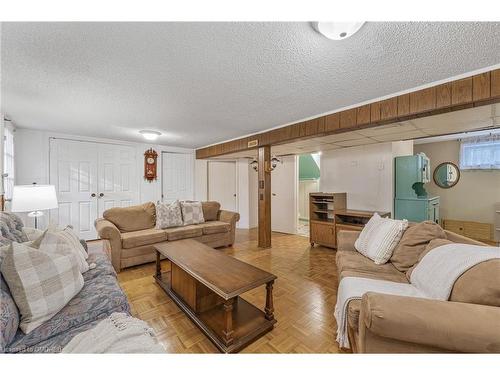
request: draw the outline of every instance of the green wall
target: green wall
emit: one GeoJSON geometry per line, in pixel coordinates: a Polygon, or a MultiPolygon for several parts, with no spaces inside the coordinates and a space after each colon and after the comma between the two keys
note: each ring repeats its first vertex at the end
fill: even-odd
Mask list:
{"type": "Polygon", "coordinates": [[[318,166],[310,154],[304,155],[299,155],[299,180],[303,180],[318,179],[320,178],[320,171],[318,166]]]}

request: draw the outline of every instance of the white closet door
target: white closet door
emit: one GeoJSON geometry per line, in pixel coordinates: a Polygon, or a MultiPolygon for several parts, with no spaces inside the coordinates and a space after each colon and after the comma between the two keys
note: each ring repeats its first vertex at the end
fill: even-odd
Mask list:
{"type": "Polygon", "coordinates": [[[52,139],[50,145],[50,182],[55,185],[58,198],[58,208],[50,211],[50,220],[59,226],[72,225],[81,238],[88,240],[98,238],[94,226],[94,221],[97,217],[97,186],[98,146],[94,143],[52,139]]]}
{"type": "Polygon", "coordinates": [[[208,161],[208,199],[219,202],[222,209],[237,212],[237,197],[236,190],[237,192],[236,175],[236,162],[232,161],[208,161]]]}
{"type": "Polygon", "coordinates": [[[271,180],[271,189],[272,193],[271,202],[271,224],[272,230],[278,232],[295,234],[296,230],[298,217],[297,208],[297,198],[298,180],[296,156],[287,156],[282,158],[282,163],[278,163],[277,167],[272,171],[271,180]]]}
{"type": "Polygon", "coordinates": [[[169,202],[175,201],[176,199],[183,200],[193,200],[193,154],[178,153],[162,152],[162,197],[164,201],[169,202]]]}
{"type": "Polygon", "coordinates": [[[97,191],[98,205],[98,216],[102,217],[103,212],[108,209],[114,207],[127,207],[138,203],[138,179],[136,175],[137,168],[135,148],[128,146],[105,144],[98,144],[98,187],[97,191]]]}

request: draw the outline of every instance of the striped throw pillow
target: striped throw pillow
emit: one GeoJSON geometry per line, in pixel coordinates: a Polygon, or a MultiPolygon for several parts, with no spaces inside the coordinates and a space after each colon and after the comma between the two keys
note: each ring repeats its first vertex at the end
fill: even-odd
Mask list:
{"type": "Polygon", "coordinates": [[[80,272],[76,255],[68,249],[60,248],[57,252],[44,251],[43,247],[39,249],[35,249],[25,244],[13,242],[7,251],[1,266],[1,272],[8,286],[21,315],[20,328],[26,335],[51,318],[67,304],[83,287],[84,281],[80,272]]]}
{"type": "Polygon", "coordinates": [[[394,250],[408,226],[408,220],[397,220],[385,218],[381,218],[377,215],[379,217],[374,219],[372,223],[368,222],[363,230],[365,233],[363,237],[355,243],[355,248],[363,255],[373,260],[375,264],[385,264],[390,258],[394,250]]]}

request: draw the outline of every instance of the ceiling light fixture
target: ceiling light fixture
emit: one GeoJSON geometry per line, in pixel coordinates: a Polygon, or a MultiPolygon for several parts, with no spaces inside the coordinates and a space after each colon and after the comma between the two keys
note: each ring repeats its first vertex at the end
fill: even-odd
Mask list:
{"type": "Polygon", "coordinates": [[[152,141],[153,141],[157,139],[161,134],[160,132],[151,130],[142,130],[138,132],[147,140],[152,141]]]}
{"type": "Polygon", "coordinates": [[[365,22],[313,22],[312,25],[315,30],[329,39],[334,40],[341,40],[346,39],[356,33],[363,26],[365,22]]]}

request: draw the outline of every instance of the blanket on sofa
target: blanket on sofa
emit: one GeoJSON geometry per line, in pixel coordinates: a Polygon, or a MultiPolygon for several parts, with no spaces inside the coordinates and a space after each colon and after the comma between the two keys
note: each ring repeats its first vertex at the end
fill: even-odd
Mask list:
{"type": "Polygon", "coordinates": [[[500,248],[465,244],[448,244],[436,248],[427,253],[417,265],[411,275],[410,284],[392,282],[388,281],[353,277],[346,277],[341,280],[337,295],[337,301],[334,314],[337,322],[337,341],[341,347],[350,348],[347,331],[347,307],[350,300],[361,299],[364,294],[368,292],[442,300],[448,300],[456,280],[469,269],[482,262],[493,259],[500,259],[500,248]]]}
{"type": "Polygon", "coordinates": [[[153,331],[146,322],[132,317],[123,313],[113,313],[107,318],[103,320],[90,330],[82,332],[73,338],[63,349],[61,353],[165,353],[164,349],[157,341],[153,331]]]}

